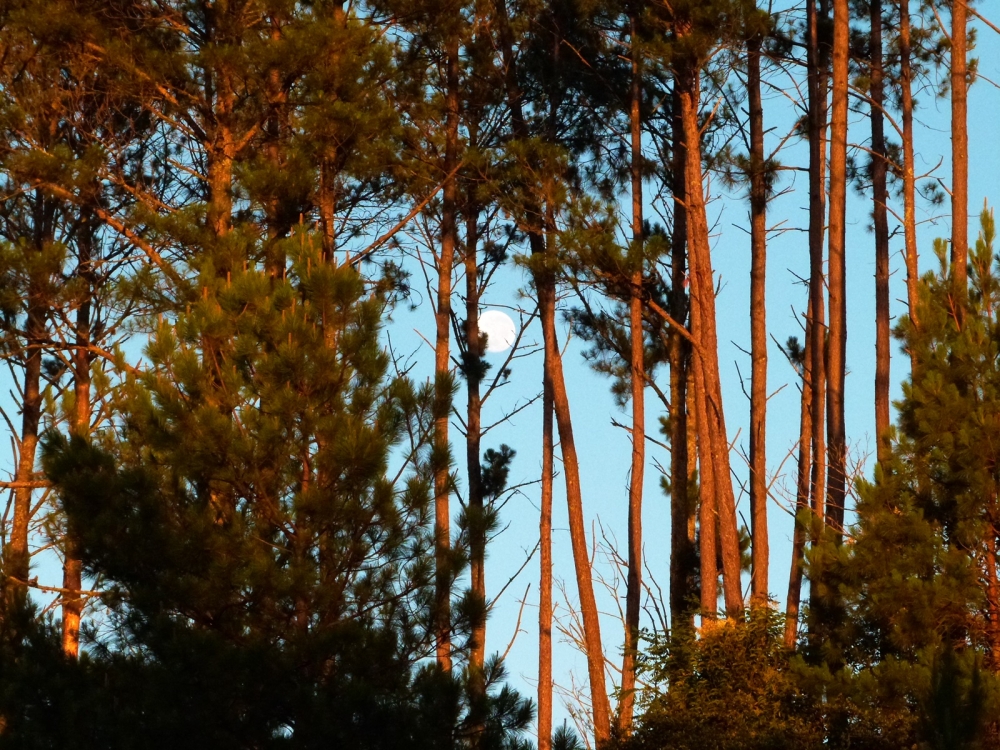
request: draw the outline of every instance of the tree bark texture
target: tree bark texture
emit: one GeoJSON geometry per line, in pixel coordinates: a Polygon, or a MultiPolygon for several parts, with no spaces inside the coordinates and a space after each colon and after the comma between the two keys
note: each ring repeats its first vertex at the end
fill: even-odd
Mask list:
{"type": "Polygon", "coordinates": [[[451,574],[450,551],[450,499],[449,444],[448,439],[451,395],[450,342],[452,275],[457,238],[457,187],[454,173],[458,157],[458,141],[459,111],[458,92],[459,40],[454,34],[447,42],[445,156],[442,170],[446,176],[443,192],[441,229],[441,248],[438,260],[438,283],[436,304],[435,377],[435,424],[434,447],[435,460],[434,475],[436,560],[436,579],[435,626],[437,663],[445,671],[450,671],[452,666],[450,615],[451,574]]]}
{"type": "Polygon", "coordinates": [[[811,479],[811,501],[817,523],[824,517],[826,450],[825,428],[826,376],[826,352],[824,246],[826,211],[826,114],[828,46],[821,42],[819,31],[821,16],[824,23],[828,15],[823,2],[818,10],[814,0],[807,0],[807,27],[809,114],[809,230],[810,284],[809,307],[811,315],[807,322],[811,330],[809,357],[810,361],[811,415],[813,465],[811,479]]]}
{"type": "MultiPolygon", "coordinates": [[[[903,178],[905,259],[908,312],[912,326],[919,330],[918,301],[918,290],[919,274],[915,208],[915,179],[911,48],[911,32],[909,16],[909,0],[899,0],[900,76],[903,140],[903,178]]],[[[911,375],[915,372],[916,366],[915,354],[911,352],[911,375]]]]}
{"type": "Polygon", "coordinates": [[[804,554],[809,528],[809,517],[812,455],[811,449],[812,423],[812,389],[810,385],[811,374],[809,370],[810,362],[809,356],[812,328],[809,322],[812,317],[812,309],[807,309],[804,343],[805,355],[802,368],[800,418],[796,491],[795,519],[788,591],[786,602],[784,634],[784,646],[790,649],[795,647],[797,638],[804,564],[804,554]]]}
{"type": "MultiPolygon", "coordinates": [[[[671,452],[670,475],[671,497],[670,618],[673,638],[685,643],[694,637],[694,614],[695,610],[697,551],[695,547],[694,522],[696,511],[690,495],[689,484],[690,459],[693,455],[688,446],[689,432],[692,411],[687,410],[690,367],[690,344],[680,331],[672,328],[670,332],[669,362],[670,366],[670,440],[671,452]]],[[[672,160],[673,226],[671,250],[671,315],[678,324],[685,325],[688,317],[686,242],[685,172],[683,130],[679,114],[679,87],[675,84],[672,96],[673,156],[672,160]]]]}
{"type": "Polygon", "coordinates": [[[846,438],[844,416],[844,398],[847,330],[846,309],[846,268],[845,257],[846,225],[848,84],[849,30],[849,0],[833,0],[833,55],[830,165],[829,251],[828,261],[829,315],[827,420],[829,457],[826,521],[839,539],[843,532],[846,490],[846,438]]]}
{"type": "MultiPolygon", "coordinates": [[[[967,292],[968,234],[968,154],[967,99],[968,70],[967,57],[967,0],[952,0],[951,68],[952,202],[952,230],[951,261],[953,268],[953,284],[957,299],[964,299],[967,292]]],[[[959,320],[964,323],[964,307],[960,304],[956,304],[959,320]]]]}
{"type": "MultiPolygon", "coordinates": [[[[680,96],[681,115],[687,152],[686,167],[687,228],[691,297],[691,333],[696,343],[693,355],[695,378],[695,397],[698,415],[699,461],[701,484],[702,514],[702,586],[711,591],[711,583],[705,574],[706,554],[705,534],[717,523],[722,562],[725,608],[729,616],[741,618],[743,609],[742,588],[740,578],[740,557],[734,495],[730,473],[729,450],[725,426],[718,361],[714,282],[711,261],[709,234],[703,186],[698,115],[699,107],[699,70],[696,64],[688,63],[680,96]]],[[[702,597],[703,612],[710,603],[704,590],[702,597]]]]}
{"type": "Polygon", "coordinates": [[[889,299],[889,234],[887,210],[887,159],[884,132],[884,87],[882,21],[882,0],[870,0],[870,33],[872,162],[873,216],[875,244],[876,350],[875,393],[875,418],[877,457],[881,463],[888,459],[889,445],[886,437],[890,423],[890,322],[889,299]]]}
{"type": "Polygon", "coordinates": [[[631,731],[635,698],[636,656],[638,648],[642,567],[642,515],[645,457],[645,346],[643,324],[643,251],[641,77],[638,53],[637,21],[634,15],[630,20],[632,48],[630,102],[632,244],[629,252],[631,269],[629,309],[631,402],[632,412],[632,445],[628,513],[628,547],[624,651],[619,712],[619,729],[627,736],[631,731]]]}
{"type": "Polygon", "coordinates": [[[750,145],[750,171],[751,259],[750,284],[751,360],[750,446],[749,450],[752,551],[751,607],[768,607],[768,586],[769,542],[767,522],[766,425],[768,353],[766,319],[766,212],[768,200],[765,169],[763,115],[761,96],[761,38],[755,37],[748,41],[748,81],[750,145]]]}

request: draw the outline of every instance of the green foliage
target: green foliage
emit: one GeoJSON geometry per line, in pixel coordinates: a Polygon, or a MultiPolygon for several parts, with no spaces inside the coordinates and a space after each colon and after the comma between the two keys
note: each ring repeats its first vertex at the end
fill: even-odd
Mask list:
{"type": "MultiPolygon", "coordinates": [[[[102,629],[77,668],[66,662],[55,671],[66,680],[42,679],[37,670],[57,649],[52,638],[26,629],[3,643],[5,740],[13,746],[45,746],[60,732],[71,732],[101,747],[415,747],[419,748],[500,747],[516,740],[532,717],[531,705],[506,686],[499,662],[488,667],[485,732],[472,735],[466,725],[467,685],[430,665],[433,544],[428,468],[432,388],[415,389],[404,377],[392,376],[378,334],[386,308],[385,297],[350,266],[327,262],[304,235],[283,279],[249,265],[220,279],[206,257],[202,299],[171,321],[161,321],[146,351],[150,368],[131,376],[115,397],[121,427],[90,442],[48,434],[44,468],[57,486],[88,573],[103,586],[102,629]],[[64,718],[60,729],[43,719],[43,704],[64,718]]],[[[494,461],[501,475],[513,452],[506,448],[494,461]]]]}
{"type": "Polygon", "coordinates": [[[673,642],[667,634],[653,635],[642,667],[644,680],[651,686],[641,694],[642,713],[634,736],[620,744],[628,750],[652,750],[656,748],[730,750],[758,748],[821,748],[824,728],[817,694],[803,688],[789,651],[782,644],[782,619],[772,612],[743,623],[728,621],[702,633],[697,641],[673,642]]]}

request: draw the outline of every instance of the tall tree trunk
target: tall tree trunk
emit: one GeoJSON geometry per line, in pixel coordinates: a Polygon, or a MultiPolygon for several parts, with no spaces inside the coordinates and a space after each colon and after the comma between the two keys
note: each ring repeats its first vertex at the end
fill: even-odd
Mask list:
{"type": "MultiPolygon", "coordinates": [[[[538,750],[551,750],[552,742],[553,685],[552,668],[552,622],[553,618],[552,595],[552,516],[554,471],[553,460],[554,443],[553,436],[553,390],[549,373],[552,369],[546,364],[543,375],[542,422],[542,460],[540,524],[539,637],[538,649],[539,657],[538,687],[537,740],[538,750]]],[[[549,356],[547,348],[544,355],[549,356]]]]}
{"type": "MultiPolygon", "coordinates": [[[[467,398],[466,421],[466,458],[468,481],[468,509],[471,595],[482,611],[472,624],[469,652],[470,688],[471,710],[475,712],[474,732],[482,732],[482,703],[485,698],[486,606],[485,562],[486,542],[485,508],[480,459],[481,447],[481,403],[480,384],[482,372],[482,353],[479,324],[480,295],[477,256],[479,210],[474,204],[474,185],[470,184],[468,191],[465,258],[466,296],[466,368],[467,398]]],[[[470,146],[475,148],[475,136],[470,133],[470,146]]]]}
{"type": "MultiPolygon", "coordinates": [[[[687,226],[690,271],[692,335],[696,343],[693,355],[695,375],[695,395],[699,423],[698,434],[703,506],[702,516],[712,526],[711,517],[717,518],[723,571],[723,591],[727,615],[742,618],[743,602],[740,575],[740,555],[734,496],[730,472],[729,451],[722,400],[718,358],[714,285],[706,208],[703,187],[698,115],[700,99],[699,66],[690,61],[686,66],[684,83],[680,93],[681,116],[687,150],[686,167],[687,226]]],[[[706,563],[704,541],[702,547],[702,571],[706,563]]],[[[711,584],[703,574],[702,585],[711,584]]],[[[708,598],[702,593],[703,608],[708,598]]],[[[709,528],[702,525],[702,536],[709,528]]]]}
{"type": "Polygon", "coordinates": [[[583,624],[584,649],[587,658],[596,746],[600,746],[610,738],[610,704],[606,689],[604,670],[604,658],[599,617],[593,585],[592,562],[589,558],[582,498],[582,490],[570,408],[555,324],[556,293],[554,272],[549,266],[554,248],[555,236],[554,211],[550,192],[546,207],[547,261],[541,272],[535,274],[543,338],[553,395],[553,403],[563,463],[568,510],[569,528],[583,624]]]}
{"type": "Polygon", "coordinates": [[[761,38],[756,36],[748,41],[748,75],[750,150],[751,265],[750,284],[751,358],[752,362],[750,420],[750,494],[752,543],[751,607],[767,607],[769,592],[768,570],[769,558],[769,544],[767,520],[766,431],[767,379],[766,284],[766,210],[768,201],[765,170],[763,116],[761,97],[761,38]]]}
{"type": "Polygon", "coordinates": [[[452,666],[450,615],[451,575],[450,550],[450,498],[449,443],[448,438],[451,398],[450,344],[452,274],[457,238],[457,188],[454,172],[458,157],[458,141],[459,113],[458,90],[459,41],[456,34],[448,40],[446,52],[446,94],[445,153],[443,172],[447,175],[443,190],[441,251],[438,260],[438,280],[436,313],[435,374],[435,423],[434,446],[435,461],[434,474],[436,561],[436,579],[435,626],[437,663],[444,671],[450,671],[452,666]]]}
{"type": "Polygon", "coordinates": [[[642,563],[642,515],[645,457],[645,346],[643,324],[643,252],[641,79],[636,16],[630,17],[630,35],[632,47],[630,101],[632,243],[630,249],[631,272],[629,310],[631,399],[632,411],[632,447],[628,515],[628,548],[624,651],[618,728],[627,736],[631,731],[635,696],[636,666],[639,631],[642,563]]]}
{"type": "Polygon", "coordinates": [[[833,0],[833,63],[830,166],[829,255],[829,306],[828,379],[828,435],[829,457],[826,520],[839,540],[843,531],[846,489],[846,447],[844,389],[845,384],[847,328],[846,311],[846,266],[845,262],[847,177],[846,170],[848,104],[849,0],[833,0]]]}
{"type": "MultiPolygon", "coordinates": [[[[604,660],[599,620],[587,548],[578,463],[572,429],[572,424],[555,327],[555,277],[542,256],[547,255],[537,202],[529,199],[526,212],[528,218],[527,235],[532,256],[539,265],[533,271],[542,326],[545,357],[545,377],[551,385],[552,401],[562,450],[570,525],[571,544],[583,619],[584,634],[592,703],[595,737],[598,746],[607,741],[611,735],[610,708],[604,676],[604,660]]],[[[529,134],[521,100],[511,29],[504,0],[495,2],[505,74],[505,87],[514,138],[527,139],[529,134]]],[[[552,237],[552,202],[547,195],[545,228],[552,237]]]]}
{"type": "MultiPolygon", "coordinates": [[[[21,409],[22,415],[21,434],[18,446],[18,459],[15,471],[14,512],[5,563],[5,573],[16,580],[13,584],[7,583],[7,603],[14,601],[14,597],[26,597],[30,563],[28,540],[42,403],[41,378],[42,353],[45,339],[47,296],[44,280],[35,269],[29,279],[27,294],[24,351],[24,374],[21,409]]],[[[31,252],[41,255],[52,240],[53,228],[52,210],[41,190],[36,190],[33,197],[32,218],[33,231],[31,252]]]]}
{"type": "Polygon", "coordinates": [[[796,491],[795,521],[785,618],[784,641],[786,648],[793,649],[797,640],[804,562],[804,552],[809,528],[806,511],[810,506],[810,476],[812,459],[811,448],[812,424],[812,393],[809,351],[813,329],[809,322],[812,317],[812,309],[807,309],[804,343],[805,355],[802,368],[799,444],[796,491]]]}
{"type": "Polygon", "coordinates": [[[876,355],[875,390],[875,423],[877,438],[877,457],[880,462],[887,460],[889,447],[887,436],[890,419],[889,402],[890,366],[889,265],[889,235],[887,211],[887,163],[884,133],[884,88],[882,22],[882,0],[870,0],[871,127],[872,136],[873,217],[875,241],[876,355]]]}
{"type": "MultiPolygon", "coordinates": [[[[915,210],[915,183],[911,43],[911,33],[909,17],[909,0],[899,0],[900,67],[901,71],[900,79],[903,135],[903,179],[905,256],[908,311],[911,323],[915,328],[919,328],[919,323],[917,307],[919,273],[915,210]]],[[[915,353],[911,351],[911,376],[917,367],[915,353]]]]}
{"type": "MultiPolygon", "coordinates": [[[[681,644],[694,638],[694,605],[695,569],[697,562],[693,524],[696,509],[691,501],[689,486],[689,460],[693,455],[688,448],[690,413],[687,408],[690,365],[690,344],[679,331],[672,328],[670,332],[669,360],[670,366],[670,429],[671,460],[670,469],[671,503],[670,608],[672,636],[681,644]]],[[[680,120],[679,89],[675,82],[672,99],[673,161],[672,165],[673,225],[671,252],[671,315],[679,325],[685,325],[688,316],[686,242],[685,172],[683,130],[680,120]]]]}
{"type": "MultiPolygon", "coordinates": [[[[952,0],[951,68],[952,108],[952,232],[951,261],[953,268],[953,286],[957,300],[964,300],[967,293],[968,220],[968,142],[967,119],[967,83],[968,77],[967,54],[967,0],[952,0]]],[[[964,323],[964,307],[959,302],[956,306],[960,323],[964,323]]]]}
{"type": "Polygon", "coordinates": [[[807,0],[807,66],[809,101],[809,228],[810,282],[809,308],[812,314],[807,323],[811,330],[809,355],[811,379],[811,418],[813,463],[810,492],[815,516],[814,529],[824,516],[826,449],[825,432],[826,372],[826,352],[824,250],[826,211],[826,130],[828,46],[821,43],[819,32],[820,23],[826,23],[827,13],[825,2],[821,1],[821,9],[818,13],[815,0],[807,0]]]}
{"type": "MultiPolygon", "coordinates": [[[[79,253],[77,275],[85,284],[85,295],[77,310],[75,337],[76,347],[73,352],[72,363],[74,382],[74,409],[72,431],[77,437],[86,438],[90,433],[91,407],[91,374],[90,369],[93,357],[87,348],[91,345],[91,318],[92,296],[96,290],[92,245],[95,230],[91,213],[84,210],[78,230],[79,234],[78,249],[79,253]]],[[[79,651],[79,631],[84,601],[79,592],[82,587],[82,563],[79,557],[77,541],[71,529],[67,528],[64,546],[62,624],[62,643],[64,653],[71,658],[77,658],[79,651]]]]}

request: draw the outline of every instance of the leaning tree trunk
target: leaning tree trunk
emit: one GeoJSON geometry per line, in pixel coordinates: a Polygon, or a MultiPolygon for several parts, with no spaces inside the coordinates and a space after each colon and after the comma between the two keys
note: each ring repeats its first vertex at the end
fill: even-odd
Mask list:
{"type": "MultiPolygon", "coordinates": [[[[604,674],[604,659],[599,620],[587,547],[578,461],[572,427],[572,423],[555,326],[555,278],[545,240],[546,235],[554,240],[553,204],[550,195],[546,195],[546,219],[542,222],[537,200],[529,198],[524,210],[528,217],[527,235],[533,260],[536,265],[533,272],[542,326],[545,361],[543,382],[551,386],[552,400],[562,451],[570,526],[570,534],[584,630],[584,649],[587,657],[596,745],[601,746],[611,735],[610,705],[606,690],[604,674]]],[[[505,71],[505,91],[511,115],[511,126],[515,139],[526,140],[530,136],[522,105],[511,30],[504,0],[497,0],[495,4],[501,48],[505,71]]],[[[551,704],[551,689],[545,699],[551,704]]],[[[551,615],[547,627],[551,633],[551,615]]]]}

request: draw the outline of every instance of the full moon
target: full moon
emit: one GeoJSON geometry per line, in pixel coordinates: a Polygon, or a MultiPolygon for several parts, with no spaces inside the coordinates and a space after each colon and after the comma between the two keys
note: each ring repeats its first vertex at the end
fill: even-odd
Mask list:
{"type": "Polygon", "coordinates": [[[479,327],[481,332],[487,334],[487,352],[496,353],[508,350],[514,343],[516,336],[515,324],[509,316],[503,312],[496,310],[490,310],[483,313],[479,318],[479,327]]]}

